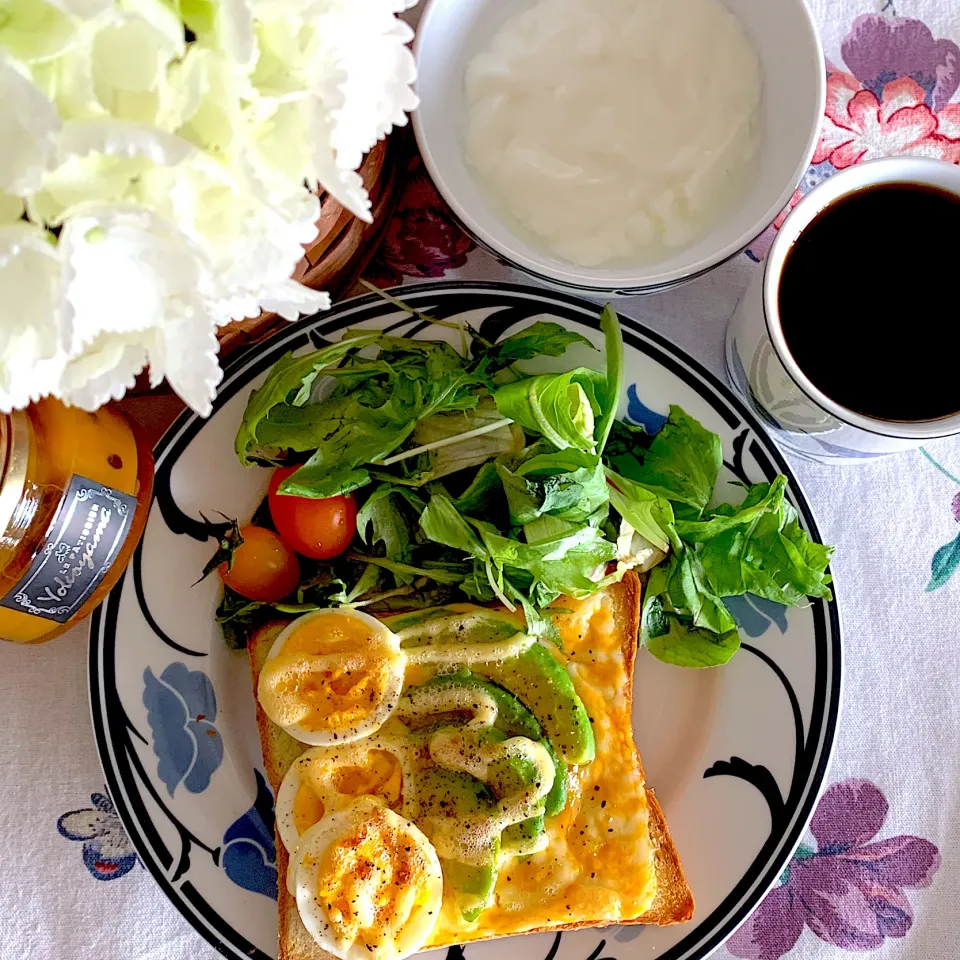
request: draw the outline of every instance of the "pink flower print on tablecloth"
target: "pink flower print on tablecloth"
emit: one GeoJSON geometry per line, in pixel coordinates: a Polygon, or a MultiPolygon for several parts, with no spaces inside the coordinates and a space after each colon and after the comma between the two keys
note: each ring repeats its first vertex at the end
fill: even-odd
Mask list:
{"type": "Polygon", "coordinates": [[[920,20],[875,15],[858,16],[840,47],[847,71],[828,66],[826,108],[822,134],[812,162],[797,192],[777,219],[747,250],[748,257],[758,262],[764,258],[787,214],[808,191],[839,169],[880,156],[915,155],[960,163],[960,103],[948,103],[960,85],[960,47],[950,39],[936,38],[920,20]]]}
{"type": "Polygon", "coordinates": [[[838,170],[862,162],[887,156],[922,156],[955,163],[960,162],[960,141],[940,132],[938,115],[927,105],[925,90],[910,77],[902,77],[885,84],[880,100],[872,91],[865,89],[852,74],[834,73],[828,78],[824,126],[812,163],[817,164],[827,160],[838,170]]]}
{"type": "Polygon", "coordinates": [[[864,779],[849,779],[831,786],[824,794],[809,827],[817,849],[801,845],[778,885],[726,945],[731,955],[746,960],[778,960],[795,948],[805,926],[823,941],[847,950],[866,951],[878,949],[887,937],[903,938],[911,928],[914,913],[903,890],[929,887],[940,864],[939,849],[927,840],[912,836],[898,836],[875,841],[888,814],[888,803],[879,788],[864,779]]]}

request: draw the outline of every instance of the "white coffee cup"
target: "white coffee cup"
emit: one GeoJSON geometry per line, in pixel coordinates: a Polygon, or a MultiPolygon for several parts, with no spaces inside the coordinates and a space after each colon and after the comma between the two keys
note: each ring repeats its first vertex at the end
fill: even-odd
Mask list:
{"type": "MultiPolygon", "coordinates": [[[[836,201],[871,185],[894,183],[933,186],[960,196],[960,166],[936,160],[910,157],[879,159],[850,167],[822,182],[803,198],[785,220],[762,267],[756,271],[727,329],[726,360],[729,379],[766,423],[773,437],[790,451],[819,462],[853,463],[918,447],[933,439],[960,434],[960,413],[932,420],[904,422],[877,419],[855,412],[828,397],[808,379],[789,352],[780,323],[778,297],[781,276],[789,250],[818,214],[836,201]]],[[[907,384],[891,384],[891,389],[907,389],[907,384]]],[[[958,377],[958,410],[960,406],[960,381],[958,377]]]]}

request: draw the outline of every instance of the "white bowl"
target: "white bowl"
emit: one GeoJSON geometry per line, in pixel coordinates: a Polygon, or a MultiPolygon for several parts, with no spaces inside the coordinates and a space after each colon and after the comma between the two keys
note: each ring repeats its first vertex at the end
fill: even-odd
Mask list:
{"type": "Polygon", "coordinates": [[[657,262],[631,267],[583,268],[531,246],[493,211],[465,161],[463,147],[465,107],[464,74],[467,64],[517,8],[521,0],[429,0],[421,18],[414,47],[418,65],[417,90],[422,101],[412,120],[423,159],[442,196],[469,233],[498,257],[552,285],[597,293],[618,294],[651,292],[693,278],[740,252],[774,220],[790,199],[809,164],[819,136],[825,97],[825,63],[816,27],[805,0],[722,0],[750,35],[760,59],[762,74],[761,138],[756,171],[741,202],[699,241],[657,262]]]}

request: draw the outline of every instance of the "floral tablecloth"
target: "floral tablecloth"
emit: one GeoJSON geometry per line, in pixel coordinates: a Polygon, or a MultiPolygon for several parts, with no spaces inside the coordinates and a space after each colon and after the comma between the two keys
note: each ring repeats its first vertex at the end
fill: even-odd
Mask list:
{"type": "MultiPolygon", "coordinates": [[[[932,443],[924,450],[842,469],[794,462],[827,539],[838,545],[835,573],[844,618],[846,667],[843,713],[830,781],[803,844],[777,887],[719,954],[755,960],[846,957],[850,952],[919,960],[956,957],[960,940],[960,474],[960,440],[932,443]]],[[[0,861],[0,960],[212,960],[217,954],[182,920],[138,862],[107,796],[90,729],[86,689],[86,627],[79,627],[57,642],[31,649],[0,644],[0,691],[5,705],[0,743],[0,832],[4,839],[0,861]]],[[[887,154],[921,154],[960,164],[960,2],[952,0],[815,0],[828,61],[827,105],[821,142],[793,203],[818,181],[850,165],[887,154]]],[[[368,277],[381,285],[441,277],[517,279],[457,229],[415,156],[409,163],[405,193],[368,277]]],[[[779,221],[743,255],[695,282],[666,294],[624,302],[620,309],[655,328],[721,375],[724,326],[753,271],[768,249],[779,221]]],[[[928,236],[901,236],[892,223],[888,235],[863,239],[875,245],[876,269],[872,275],[847,276],[838,249],[834,283],[883,285],[905,244],[958,243],[932,225],[928,236]]],[[[917,276],[917,312],[924,310],[924,290],[931,284],[956,284],[954,277],[917,276]]],[[[758,609],[743,622],[752,636],[774,627],[758,609]]]]}

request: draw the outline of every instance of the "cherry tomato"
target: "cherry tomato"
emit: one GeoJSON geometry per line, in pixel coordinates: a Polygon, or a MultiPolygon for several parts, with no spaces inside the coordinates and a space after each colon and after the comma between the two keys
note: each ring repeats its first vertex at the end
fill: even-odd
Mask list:
{"type": "Polygon", "coordinates": [[[279,601],[294,591],[300,580],[299,562],[293,550],[273,531],[260,526],[248,525],[241,528],[240,532],[243,542],[235,551],[232,565],[228,570],[226,562],[217,569],[225,585],[250,600],[269,602],[279,601]]]}
{"type": "Polygon", "coordinates": [[[322,499],[283,495],[277,492],[279,485],[299,467],[281,467],[275,471],[269,486],[269,507],[274,524],[285,542],[300,554],[315,559],[330,559],[343,553],[348,547],[356,532],[357,505],[351,494],[322,499]]]}

